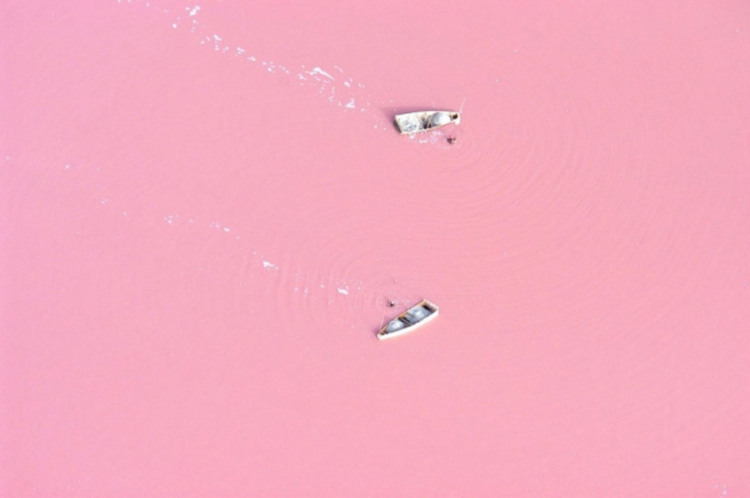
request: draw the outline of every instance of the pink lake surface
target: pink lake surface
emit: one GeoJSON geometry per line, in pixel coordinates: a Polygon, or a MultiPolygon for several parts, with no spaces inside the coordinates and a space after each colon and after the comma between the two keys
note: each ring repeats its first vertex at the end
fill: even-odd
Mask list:
{"type": "Polygon", "coordinates": [[[0,200],[0,495],[4,497],[242,497],[255,496],[430,497],[750,497],[750,5],[746,1],[496,2],[345,1],[75,1],[5,1],[1,7],[0,200]],[[391,123],[394,112],[424,108],[463,109],[462,126],[410,139],[398,134],[391,123]],[[441,305],[441,317],[423,330],[393,341],[378,342],[374,334],[383,321],[424,296],[441,305]]]}

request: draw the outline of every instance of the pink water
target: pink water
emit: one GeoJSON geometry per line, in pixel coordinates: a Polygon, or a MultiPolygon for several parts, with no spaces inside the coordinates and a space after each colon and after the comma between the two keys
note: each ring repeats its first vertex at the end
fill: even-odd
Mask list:
{"type": "Polygon", "coordinates": [[[0,306],[0,495],[11,497],[483,496],[684,497],[750,496],[750,6],[743,1],[501,2],[349,2],[326,0],[294,5],[272,1],[90,1],[5,3],[2,8],[2,101],[0,111],[0,306]],[[378,342],[373,334],[385,319],[423,296],[441,305],[441,317],[427,328],[391,342],[378,342]],[[413,139],[400,136],[390,124],[394,111],[462,107],[462,126],[413,139]]]}

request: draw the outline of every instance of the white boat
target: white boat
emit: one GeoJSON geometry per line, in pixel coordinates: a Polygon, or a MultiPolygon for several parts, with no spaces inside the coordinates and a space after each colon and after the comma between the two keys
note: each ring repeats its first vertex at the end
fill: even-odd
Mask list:
{"type": "Polygon", "coordinates": [[[395,116],[395,121],[399,129],[402,134],[411,134],[431,130],[445,126],[452,123],[456,125],[460,123],[460,113],[453,111],[422,111],[399,114],[395,116]]]}
{"type": "Polygon", "coordinates": [[[391,320],[381,328],[377,335],[378,339],[383,340],[392,338],[410,333],[436,318],[439,314],[439,310],[438,306],[431,302],[423,299],[421,302],[405,311],[397,317],[391,320]]]}

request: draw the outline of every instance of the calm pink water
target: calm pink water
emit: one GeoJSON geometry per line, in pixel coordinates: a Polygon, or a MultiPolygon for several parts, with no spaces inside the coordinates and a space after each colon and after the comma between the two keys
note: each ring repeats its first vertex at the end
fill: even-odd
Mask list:
{"type": "Polygon", "coordinates": [[[326,0],[297,6],[271,1],[6,2],[2,9],[2,98],[0,138],[1,317],[0,354],[0,495],[11,497],[481,496],[674,497],[750,496],[750,7],[743,1],[583,2],[349,2],[326,0]],[[442,306],[439,320],[411,336],[381,344],[373,335],[384,319],[424,296],[442,306]],[[433,107],[464,110],[462,126],[409,140],[390,125],[394,111],[433,107]],[[395,310],[385,306],[389,298],[404,304],[395,310]]]}

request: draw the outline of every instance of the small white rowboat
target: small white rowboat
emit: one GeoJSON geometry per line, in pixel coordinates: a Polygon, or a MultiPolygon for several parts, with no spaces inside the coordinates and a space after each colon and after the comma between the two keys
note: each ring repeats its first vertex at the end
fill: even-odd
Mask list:
{"type": "Polygon", "coordinates": [[[460,113],[453,111],[420,111],[395,115],[395,121],[399,129],[402,134],[410,134],[427,131],[442,127],[452,123],[456,125],[460,123],[460,113]]]}
{"type": "Polygon", "coordinates": [[[378,339],[383,340],[407,334],[421,327],[437,317],[439,313],[439,307],[431,302],[423,299],[422,301],[390,321],[380,329],[377,335],[378,339]]]}

